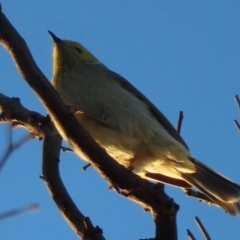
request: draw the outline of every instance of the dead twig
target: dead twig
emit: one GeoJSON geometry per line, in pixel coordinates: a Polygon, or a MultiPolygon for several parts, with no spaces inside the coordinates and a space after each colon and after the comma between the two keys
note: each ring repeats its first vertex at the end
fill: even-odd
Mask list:
{"type": "Polygon", "coordinates": [[[7,218],[16,216],[17,215],[28,212],[33,212],[39,210],[39,205],[37,204],[32,204],[28,205],[24,207],[14,209],[7,211],[3,213],[0,213],[0,221],[7,218]]]}
{"type": "Polygon", "coordinates": [[[203,225],[200,219],[196,216],[195,219],[197,225],[201,231],[205,239],[206,240],[211,240],[211,238],[207,231],[203,225]]]}
{"type": "Polygon", "coordinates": [[[4,155],[0,158],[0,171],[1,171],[3,167],[7,160],[14,151],[20,147],[30,139],[29,135],[28,134],[24,136],[14,143],[12,141],[12,130],[9,124],[8,137],[8,145],[5,151],[6,152],[2,154],[4,155]]]}
{"type": "Polygon", "coordinates": [[[89,163],[85,165],[81,168],[85,171],[88,169],[86,168],[88,168],[92,165],[89,163]]]}
{"type": "Polygon", "coordinates": [[[187,235],[189,239],[190,240],[196,240],[196,239],[193,234],[188,228],[187,230],[187,235]]]}
{"type": "Polygon", "coordinates": [[[182,125],[183,119],[184,118],[183,111],[180,111],[179,113],[177,125],[177,131],[180,135],[182,125]]]}
{"type": "Polygon", "coordinates": [[[240,111],[240,100],[238,94],[237,96],[236,94],[234,98],[236,102],[239,109],[240,111]]]}

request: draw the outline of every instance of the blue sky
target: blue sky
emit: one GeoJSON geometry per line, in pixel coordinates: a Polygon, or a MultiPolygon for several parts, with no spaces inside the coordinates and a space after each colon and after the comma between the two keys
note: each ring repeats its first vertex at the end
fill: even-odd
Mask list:
{"type": "MultiPolygon", "coordinates": [[[[240,119],[239,112],[233,99],[235,94],[240,94],[240,1],[232,1],[110,1],[50,0],[46,2],[33,0],[1,0],[3,11],[26,41],[37,63],[50,80],[52,73],[51,55],[52,42],[46,30],[52,30],[58,37],[79,41],[84,45],[99,59],[111,69],[125,77],[140,90],[176,125],[179,110],[184,110],[184,117],[182,135],[189,146],[193,156],[240,184],[240,162],[240,135],[231,121],[236,118],[240,119]]],[[[43,182],[39,177],[41,173],[41,141],[35,139],[30,141],[11,156],[0,175],[0,212],[32,203],[40,203],[40,210],[35,213],[24,214],[1,221],[0,239],[10,240],[19,239],[46,239],[78,239],[57,210],[43,182]]],[[[73,198],[84,214],[91,217],[93,223],[103,228],[105,238],[114,240],[147,238],[153,236],[154,228],[150,215],[144,212],[142,208],[112,191],[108,191],[108,184],[91,167],[84,173],[81,168],[86,164],[72,153],[61,153],[61,172],[63,179],[73,198]]],[[[178,217],[178,229],[179,239],[187,239],[185,232],[189,227],[198,240],[202,238],[194,222],[194,216],[198,216],[204,223],[213,239],[240,239],[239,225],[240,218],[227,215],[221,209],[201,203],[195,199],[187,198],[179,188],[167,187],[166,191],[180,206],[178,217]]],[[[0,48],[0,92],[10,96],[19,97],[25,107],[46,114],[45,110],[33,92],[18,73],[11,58],[4,48],[0,48]]],[[[7,132],[6,125],[0,124],[0,153],[4,152],[7,132]]],[[[26,134],[26,130],[14,129],[14,140],[26,134]]]]}

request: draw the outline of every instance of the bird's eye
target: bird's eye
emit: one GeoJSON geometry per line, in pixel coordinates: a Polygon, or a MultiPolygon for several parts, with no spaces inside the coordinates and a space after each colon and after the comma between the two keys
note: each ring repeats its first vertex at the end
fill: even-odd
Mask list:
{"type": "Polygon", "coordinates": [[[75,48],[79,53],[83,53],[84,52],[80,49],[82,48],[77,47],[75,48]]]}

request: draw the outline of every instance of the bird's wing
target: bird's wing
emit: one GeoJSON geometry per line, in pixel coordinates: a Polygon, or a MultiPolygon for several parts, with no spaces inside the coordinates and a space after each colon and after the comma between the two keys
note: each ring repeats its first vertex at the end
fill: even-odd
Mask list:
{"type": "Polygon", "coordinates": [[[114,79],[119,82],[120,85],[125,89],[133,94],[140,100],[146,104],[148,106],[149,110],[155,117],[162,126],[167,130],[170,135],[182,144],[189,150],[188,146],[187,145],[183,139],[177,131],[164,115],[155,107],[153,103],[138,90],[128,81],[124,78],[118,74],[108,69],[103,65],[102,67],[107,70],[105,72],[106,77],[108,74],[110,79],[114,79]]]}

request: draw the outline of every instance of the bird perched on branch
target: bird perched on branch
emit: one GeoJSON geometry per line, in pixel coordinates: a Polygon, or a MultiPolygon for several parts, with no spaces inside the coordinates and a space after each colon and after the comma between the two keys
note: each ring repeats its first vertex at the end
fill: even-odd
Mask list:
{"type": "Polygon", "coordinates": [[[75,116],[98,144],[106,150],[108,154],[118,162],[142,177],[168,183],[183,188],[195,187],[203,193],[212,201],[230,214],[235,215],[240,213],[240,186],[231,181],[197,160],[191,155],[187,145],[177,131],[162,113],[140,92],[125,79],[116,73],[110,70],[103,64],[85,48],[79,43],[67,40],[62,40],[49,31],[54,43],[53,54],[53,75],[52,84],[67,105],[77,110],[75,116]]]}

